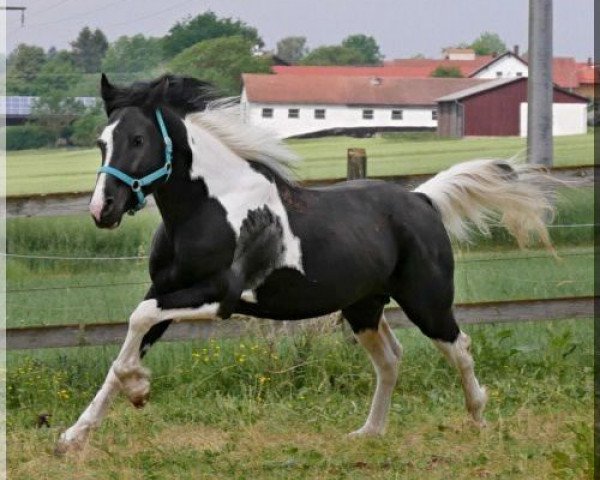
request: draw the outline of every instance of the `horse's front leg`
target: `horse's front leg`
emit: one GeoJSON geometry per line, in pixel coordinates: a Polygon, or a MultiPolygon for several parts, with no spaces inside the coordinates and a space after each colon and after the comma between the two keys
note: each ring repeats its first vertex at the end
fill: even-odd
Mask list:
{"type": "Polygon", "coordinates": [[[119,354],[112,366],[112,370],[118,379],[122,390],[134,406],[140,408],[144,406],[148,399],[150,388],[149,371],[142,366],[140,352],[143,338],[154,325],[167,320],[200,319],[212,319],[216,317],[219,306],[218,302],[204,303],[203,299],[207,298],[205,289],[197,287],[192,287],[187,289],[171,293],[167,295],[145,300],[140,303],[130,318],[127,336],[119,354]]]}
{"type": "Polygon", "coordinates": [[[146,403],[150,387],[148,370],[141,365],[141,347],[144,336],[153,326],[167,320],[179,320],[195,318],[214,319],[219,306],[217,299],[223,289],[219,281],[206,284],[201,284],[185,289],[147,299],[141,302],[130,317],[127,335],[117,358],[113,363],[102,386],[92,401],[74,424],[61,435],[56,446],[56,453],[62,454],[67,451],[81,448],[88,438],[90,430],[100,425],[117,392],[121,389],[135,406],[141,407],[146,403]]]}

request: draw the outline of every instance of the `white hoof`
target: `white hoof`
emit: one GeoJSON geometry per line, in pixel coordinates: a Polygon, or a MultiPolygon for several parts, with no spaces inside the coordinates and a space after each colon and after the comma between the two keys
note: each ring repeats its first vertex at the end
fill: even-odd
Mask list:
{"type": "Polygon", "coordinates": [[[54,454],[61,457],[69,452],[81,451],[87,442],[89,435],[89,428],[83,428],[75,429],[72,427],[61,434],[55,445],[54,454]]]}
{"type": "Polygon", "coordinates": [[[385,433],[383,429],[377,429],[373,427],[365,425],[361,428],[355,431],[348,434],[349,439],[350,438],[376,437],[381,436],[385,433]]]}
{"type": "Polygon", "coordinates": [[[472,417],[475,425],[481,428],[486,426],[486,423],[483,417],[483,412],[485,408],[488,398],[487,392],[485,387],[481,387],[478,395],[467,404],[467,408],[472,417]]]}

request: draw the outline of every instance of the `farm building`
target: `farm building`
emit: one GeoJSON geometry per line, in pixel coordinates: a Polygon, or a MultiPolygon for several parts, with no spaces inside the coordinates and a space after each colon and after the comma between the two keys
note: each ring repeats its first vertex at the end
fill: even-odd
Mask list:
{"type": "MultiPolygon", "coordinates": [[[[439,123],[438,131],[441,136],[459,137],[466,136],[525,136],[527,121],[527,77],[493,80],[438,98],[439,123]]],[[[586,118],[587,102],[586,98],[555,86],[554,91],[553,118],[553,135],[564,135],[586,133],[587,129],[586,118]]]]}
{"type": "Polygon", "coordinates": [[[437,98],[467,88],[487,82],[486,80],[457,78],[400,78],[361,76],[244,74],[241,101],[243,115],[246,122],[269,129],[282,138],[299,136],[344,133],[367,133],[378,131],[434,130],[437,126],[437,98]]]}

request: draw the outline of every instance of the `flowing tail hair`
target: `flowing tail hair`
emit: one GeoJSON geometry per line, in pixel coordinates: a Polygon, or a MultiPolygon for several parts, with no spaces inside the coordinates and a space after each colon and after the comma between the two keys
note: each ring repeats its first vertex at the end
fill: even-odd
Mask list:
{"type": "Polygon", "coordinates": [[[538,166],[519,163],[513,160],[475,160],[454,165],[450,168],[441,172],[414,190],[428,196],[441,214],[443,224],[450,236],[460,241],[469,242],[476,231],[490,235],[490,226],[501,225],[515,238],[520,248],[525,248],[535,236],[555,255],[555,252],[546,227],[546,222],[551,221],[555,210],[549,200],[550,187],[554,181],[538,166]]]}

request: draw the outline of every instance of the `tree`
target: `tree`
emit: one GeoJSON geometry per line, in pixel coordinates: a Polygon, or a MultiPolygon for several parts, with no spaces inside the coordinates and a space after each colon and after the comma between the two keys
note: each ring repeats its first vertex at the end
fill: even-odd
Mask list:
{"type": "Polygon", "coordinates": [[[342,47],[352,48],[358,51],[363,55],[364,63],[369,64],[378,64],[383,60],[383,56],[375,39],[371,36],[367,36],[363,34],[356,34],[346,37],[342,42],[342,47]]]}
{"type": "Polygon", "coordinates": [[[230,18],[218,18],[215,13],[210,10],[205,13],[194,17],[189,17],[175,24],[169,31],[162,41],[163,50],[165,57],[171,58],[178,54],[189,47],[203,41],[216,38],[235,36],[240,36],[247,40],[254,46],[255,44],[261,47],[265,44],[258,34],[256,29],[247,25],[243,22],[239,20],[234,21],[230,18]]]}
{"type": "Polygon", "coordinates": [[[475,52],[478,55],[483,55],[500,54],[507,51],[507,47],[498,34],[485,31],[479,37],[472,42],[470,46],[475,52]]]}
{"type": "Polygon", "coordinates": [[[457,67],[449,67],[439,66],[431,73],[431,77],[450,78],[462,78],[463,76],[461,70],[457,67]]]}
{"type": "Polygon", "coordinates": [[[301,60],[300,64],[307,65],[321,65],[325,66],[330,65],[359,65],[368,63],[362,53],[354,48],[341,46],[342,45],[334,45],[332,46],[322,46],[313,50],[301,60]]]}
{"type": "Polygon", "coordinates": [[[73,97],[65,97],[63,93],[58,91],[53,91],[45,95],[40,97],[36,103],[32,110],[32,117],[35,123],[52,134],[54,138],[68,138],[72,133],[72,123],[85,111],[85,107],[73,97]]]}
{"type": "Polygon", "coordinates": [[[290,63],[296,63],[302,59],[308,52],[308,48],[306,46],[306,37],[300,36],[291,36],[281,39],[277,44],[276,55],[282,59],[290,63]]]}
{"type": "Polygon", "coordinates": [[[46,57],[43,48],[24,44],[19,44],[9,55],[7,61],[7,83],[6,85],[7,93],[11,95],[32,95],[32,83],[37,77],[46,62],[46,57]]]}
{"type": "Polygon", "coordinates": [[[270,61],[260,57],[252,55],[253,42],[240,36],[211,39],[201,42],[188,48],[175,57],[167,66],[173,73],[193,76],[211,83],[221,90],[225,95],[239,95],[241,88],[241,73],[266,73],[270,71],[270,61]]]}
{"type": "Polygon", "coordinates": [[[146,38],[143,34],[138,34],[131,37],[125,36],[119,37],[115,42],[110,45],[102,62],[102,70],[106,72],[137,72],[149,70],[155,68],[162,61],[162,55],[161,40],[150,37],[146,38]]]}
{"type": "Polygon", "coordinates": [[[75,64],[73,57],[69,52],[63,50],[56,52],[52,59],[47,61],[42,68],[36,78],[32,83],[36,95],[43,96],[57,94],[63,97],[70,93],[70,90],[82,79],[82,72],[75,64]]]}
{"type": "Polygon", "coordinates": [[[73,54],[76,64],[82,68],[85,73],[94,73],[99,72],[102,60],[108,48],[108,42],[103,32],[99,28],[92,32],[90,28],[86,26],[80,32],[76,40],[71,43],[73,54]]]}

